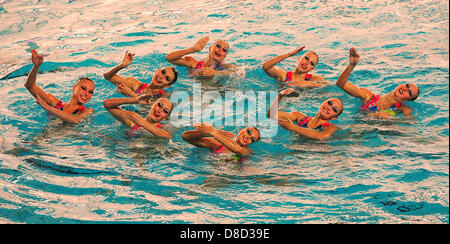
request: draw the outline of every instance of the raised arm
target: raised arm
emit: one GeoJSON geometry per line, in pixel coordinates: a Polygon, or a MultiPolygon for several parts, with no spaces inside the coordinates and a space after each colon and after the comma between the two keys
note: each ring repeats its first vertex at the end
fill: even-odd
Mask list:
{"type": "Polygon", "coordinates": [[[277,64],[285,59],[296,55],[306,47],[304,46],[299,48],[298,48],[288,53],[280,55],[271,59],[264,63],[262,67],[263,69],[269,76],[281,81],[286,79],[286,73],[287,72],[282,69],[275,66],[277,64]]]}
{"type": "Polygon", "coordinates": [[[195,58],[186,55],[194,53],[199,52],[204,48],[209,41],[209,36],[206,36],[197,41],[194,46],[181,50],[172,52],[167,55],[166,58],[167,61],[173,64],[187,67],[192,69],[196,67],[198,62],[195,58]]]}
{"type": "Polygon", "coordinates": [[[32,59],[33,67],[31,71],[29,73],[25,84],[24,85],[35,98],[39,95],[39,98],[50,106],[52,107],[56,106],[56,104],[60,101],[55,96],[49,93],[47,93],[41,88],[37,85],[36,86],[37,73],[39,69],[39,68],[43,62],[43,57],[37,53],[38,52],[34,49],[30,49],[32,55],[32,59]]]}
{"type": "Polygon", "coordinates": [[[370,91],[365,88],[361,88],[347,81],[351,73],[356,66],[359,61],[360,57],[358,53],[356,51],[354,47],[350,48],[350,54],[349,56],[350,62],[349,64],[341,74],[336,83],[337,86],[343,90],[348,94],[354,97],[360,98],[362,101],[366,101],[370,99],[373,95],[370,91]]]}
{"type": "Polygon", "coordinates": [[[116,74],[121,70],[127,68],[132,62],[133,59],[135,55],[134,53],[131,53],[127,50],[121,64],[118,65],[113,68],[107,72],[103,74],[104,78],[119,87],[119,92],[120,92],[125,95],[130,95],[127,93],[123,93],[120,89],[119,85],[124,85],[133,90],[135,90],[139,87],[140,83],[137,79],[133,78],[125,78],[116,74]]]}

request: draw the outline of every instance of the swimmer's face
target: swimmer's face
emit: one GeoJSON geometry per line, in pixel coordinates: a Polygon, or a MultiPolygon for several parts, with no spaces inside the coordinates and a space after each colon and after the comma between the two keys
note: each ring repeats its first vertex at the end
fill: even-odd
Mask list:
{"type": "Polygon", "coordinates": [[[296,69],[301,72],[304,73],[306,73],[312,71],[316,66],[318,62],[318,56],[313,52],[307,52],[299,58],[299,62],[296,69]]]}
{"type": "Polygon", "coordinates": [[[227,42],[222,40],[217,40],[210,48],[210,58],[211,56],[213,60],[217,62],[222,62],[226,57],[229,51],[229,46],[227,42]]]}
{"type": "Polygon", "coordinates": [[[170,114],[173,108],[173,106],[169,99],[163,98],[161,98],[154,102],[148,115],[153,122],[159,122],[167,118],[170,114]]]}
{"type": "Polygon", "coordinates": [[[413,84],[401,84],[395,88],[394,93],[395,97],[404,102],[404,101],[408,101],[415,100],[415,98],[417,98],[419,91],[419,89],[417,85],[413,84]]]}
{"type": "Polygon", "coordinates": [[[253,127],[248,127],[244,129],[242,129],[240,130],[237,136],[237,137],[236,141],[239,145],[244,146],[248,145],[252,143],[260,140],[260,133],[253,127]]]}
{"type": "Polygon", "coordinates": [[[330,120],[336,118],[342,113],[343,109],[343,105],[341,101],[339,99],[335,98],[330,98],[323,102],[319,108],[319,113],[321,118],[325,120],[330,120]]]}
{"type": "Polygon", "coordinates": [[[95,87],[94,82],[88,79],[81,79],[72,87],[73,93],[73,98],[79,103],[83,104],[89,102],[93,96],[95,87]]]}
{"type": "Polygon", "coordinates": [[[165,67],[161,69],[158,69],[153,77],[151,84],[152,84],[157,88],[162,88],[171,85],[176,80],[176,76],[173,68],[171,67],[165,67]]]}

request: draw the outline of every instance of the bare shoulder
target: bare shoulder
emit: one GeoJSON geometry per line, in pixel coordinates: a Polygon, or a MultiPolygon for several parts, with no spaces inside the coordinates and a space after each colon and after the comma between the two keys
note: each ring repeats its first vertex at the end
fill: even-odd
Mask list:
{"type": "Polygon", "coordinates": [[[291,114],[295,117],[295,121],[298,121],[306,117],[306,115],[300,112],[296,111],[295,112],[291,112],[291,114]]]}

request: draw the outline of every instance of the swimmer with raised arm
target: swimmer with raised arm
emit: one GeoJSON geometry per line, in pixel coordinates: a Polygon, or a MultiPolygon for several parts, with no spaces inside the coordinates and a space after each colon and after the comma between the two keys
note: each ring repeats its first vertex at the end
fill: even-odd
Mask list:
{"type": "Polygon", "coordinates": [[[268,117],[278,121],[279,125],[285,129],[296,133],[306,137],[318,140],[325,140],[331,137],[336,132],[338,128],[336,125],[329,123],[330,121],[338,118],[343,111],[343,104],[338,98],[332,98],[328,99],[321,104],[318,111],[314,117],[310,117],[300,112],[289,112],[279,111],[278,108],[282,97],[291,95],[295,91],[291,88],[289,88],[279,93],[279,94],[269,109],[268,113],[268,117]],[[293,123],[297,123],[297,125],[293,123]]]}
{"type": "Polygon", "coordinates": [[[172,102],[165,98],[161,98],[155,101],[151,107],[149,114],[146,118],[142,118],[138,113],[130,111],[123,110],[118,106],[126,104],[137,104],[146,105],[151,104],[151,100],[153,96],[149,94],[145,94],[138,97],[126,98],[112,98],[104,101],[104,107],[119,121],[131,129],[127,134],[129,136],[136,136],[140,131],[146,130],[159,137],[172,138],[171,134],[162,128],[163,126],[160,122],[168,118],[173,108],[172,102]]]}
{"type": "Polygon", "coordinates": [[[215,129],[211,124],[207,123],[200,124],[194,125],[195,130],[187,131],[183,132],[181,136],[186,141],[195,146],[209,149],[215,153],[233,153],[239,156],[244,156],[249,154],[250,150],[247,148],[250,143],[256,142],[260,140],[260,135],[259,131],[254,127],[248,127],[239,131],[238,135],[234,139],[234,134],[230,132],[215,129]]]}
{"type": "Polygon", "coordinates": [[[416,100],[420,92],[420,91],[417,85],[411,83],[398,85],[394,90],[387,94],[383,95],[377,95],[365,88],[361,88],[349,82],[348,79],[351,73],[359,61],[360,56],[352,46],[349,57],[350,63],[342,73],[335,84],[347,93],[347,94],[360,99],[362,105],[361,107],[361,111],[369,113],[369,115],[384,118],[388,118],[401,113],[405,116],[412,116],[412,109],[403,103],[404,102],[416,100]]]}
{"type": "Polygon", "coordinates": [[[218,40],[209,47],[209,52],[207,57],[203,60],[199,60],[191,56],[185,56],[203,50],[209,41],[209,36],[206,36],[197,41],[194,46],[188,48],[183,50],[175,51],[170,53],[166,56],[166,60],[171,63],[177,65],[186,67],[189,69],[189,73],[194,75],[198,77],[207,78],[211,78],[218,74],[231,74],[238,68],[234,65],[225,63],[225,59],[229,51],[229,45],[226,41],[222,40],[218,40]]]}
{"type": "Polygon", "coordinates": [[[37,103],[44,109],[53,115],[66,122],[78,124],[89,115],[93,113],[93,110],[84,106],[84,104],[90,101],[93,95],[95,87],[94,81],[89,78],[84,77],[78,79],[72,88],[73,94],[69,102],[67,103],[63,102],[51,94],[46,92],[36,84],[37,73],[43,61],[43,56],[39,55],[35,49],[31,49],[33,67],[28,75],[26,83],[24,85],[35,98],[37,103]]]}
{"type": "Polygon", "coordinates": [[[104,74],[104,78],[117,86],[118,91],[122,94],[126,96],[132,97],[136,97],[142,94],[149,94],[153,96],[153,98],[169,97],[170,93],[163,89],[170,87],[177,80],[178,74],[175,68],[171,67],[166,67],[157,70],[153,76],[150,84],[140,82],[140,81],[135,78],[129,77],[125,78],[116,74],[123,69],[128,67],[131,64],[135,54],[126,51],[125,55],[123,59],[122,63],[116,66],[109,71],[104,74]]]}
{"type": "Polygon", "coordinates": [[[295,56],[305,48],[305,45],[288,53],[280,55],[271,59],[264,63],[262,67],[266,74],[271,77],[276,79],[277,81],[286,82],[288,86],[305,88],[306,87],[321,87],[328,83],[322,76],[315,74],[310,74],[309,72],[313,71],[317,65],[319,61],[319,57],[317,53],[310,51],[305,53],[298,59],[298,63],[295,71],[286,71],[276,66],[279,63],[287,58],[295,56]]]}

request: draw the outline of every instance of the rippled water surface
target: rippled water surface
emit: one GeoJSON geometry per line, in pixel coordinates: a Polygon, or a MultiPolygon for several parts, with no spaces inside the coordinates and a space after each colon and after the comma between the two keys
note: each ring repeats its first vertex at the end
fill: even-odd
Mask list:
{"type": "MultiPolygon", "coordinates": [[[[264,1],[113,1],[0,1],[0,223],[94,223],[117,222],[168,223],[449,223],[449,14],[447,1],[264,1]],[[232,164],[211,156],[207,150],[193,147],[182,140],[180,134],[191,127],[173,128],[174,138],[170,141],[150,137],[128,138],[124,135],[125,129],[103,108],[102,100],[122,96],[101,75],[119,62],[127,49],[137,53],[132,65],[120,73],[145,81],[158,68],[169,65],[164,58],[168,52],[188,47],[203,35],[210,35],[211,40],[224,39],[230,43],[231,49],[227,59],[241,67],[237,74],[203,85],[204,89],[243,91],[277,91],[283,87],[267,76],[261,68],[263,61],[302,45],[320,54],[320,62],[315,71],[334,83],[348,62],[348,48],[355,46],[362,57],[350,80],[383,95],[404,82],[418,84],[421,89],[419,100],[407,104],[414,108],[414,117],[409,119],[376,120],[363,117],[358,113],[359,101],[346,95],[335,85],[313,90],[304,90],[298,98],[290,98],[282,102],[282,108],[288,111],[300,111],[313,115],[321,102],[332,95],[344,101],[345,111],[335,122],[341,129],[330,139],[321,143],[305,139],[280,129],[276,137],[264,139],[250,147],[256,152],[243,164],[232,164]],[[23,85],[31,68],[29,47],[47,55],[36,80],[45,90],[66,101],[70,100],[72,83],[80,76],[91,76],[96,82],[96,93],[87,106],[95,108],[95,114],[79,125],[64,125],[48,122],[47,115],[35,102],[23,85]]],[[[190,90],[194,81],[185,68],[179,68],[180,77],[170,90],[190,90]]],[[[284,69],[293,70],[297,59],[291,57],[280,64],[284,69]]],[[[207,52],[193,55],[201,59],[207,52]]],[[[235,132],[240,128],[224,127],[235,132]]]]}

